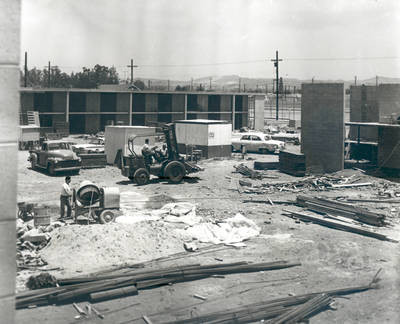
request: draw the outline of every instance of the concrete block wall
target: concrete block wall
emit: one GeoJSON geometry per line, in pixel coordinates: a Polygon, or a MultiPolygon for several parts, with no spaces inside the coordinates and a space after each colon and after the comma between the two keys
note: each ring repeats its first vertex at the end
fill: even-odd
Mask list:
{"type": "Polygon", "coordinates": [[[185,109],[185,95],[183,94],[176,94],[172,95],[172,113],[173,111],[172,117],[172,121],[185,119],[184,111],[185,109]],[[179,112],[179,114],[176,113],[179,112]]]}
{"type": "Polygon", "coordinates": [[[0,261],[0,323],[14,323],[15,309],[15,279],[16,275],[15,262],[16,249],[15,240],[16,232],[15,228],[17,176],[17,148],[19,112],[20,103],[19,84],[20,20],[21,5],[19,0],[0,0],[0,108],[0,163],[2,167],[0,193],[0,261]]]}
{"type": "Polygon", "coordinates": [[[377,98],[379,109],[379,122],[384,123],[392,123],[392,114],[396,116],[400,116],[400,84],[382,84],[378,86],[378,93],[377,98]]]}
{"type": "Polygon", "coordinates": [[[302,132],[302,153],[304,153],[306,158],[306,168],[308,172],[314,173],[335,172],[343,169],[344,165],[344,85],[341,83],[314,83],[312,84],[302,84],[301,122],[302,132]]]}
{"type": "MultiPolygon", "coordinates": [[[[379,122],[379,109],[377,99],[377,86],[350,86],[350,122],[379,122]]],[[[376,128],[368,127],[360,127],[360,139],[367,141],[372,141],[376,142],[378,139],[378,133],[376,128]]],[[[356,140],[358,135],[358,130],[356,126],[351,126],[349,136],[351,140],[356,140]]]]}
{"type": "Polygon", "coordinates": [[[129,125],[129,119],[130,99],[130,94],[128,93],[117,93],[116,96],[116,112],[125,112],[125,114],[117,114],[116,117],[116,123],[121,122],[125,125],[129,125]]]}
{"type": "Polygon", "coordinates": [[[384,126],[380,126],[378,129],[378,137],[379,135],[378,144],[378,166],[384,168],[400,170],[400,126],[396,127],[384,126]]]}

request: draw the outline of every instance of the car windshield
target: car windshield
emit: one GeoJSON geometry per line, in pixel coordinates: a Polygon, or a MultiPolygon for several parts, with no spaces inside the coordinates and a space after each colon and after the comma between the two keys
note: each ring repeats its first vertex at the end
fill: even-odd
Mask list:
{"type": "Polygon", "coordinates": [[[48,150],[53,150],[66,149],[70,149],[70,144],[68,143],[49,143],[48,146],[48,150]]]}
{"type": "Polygon", "coordinates": [[[271,140],[271,137],[269,136],[265,136],[264,139],[267,140],[271,140]]]}

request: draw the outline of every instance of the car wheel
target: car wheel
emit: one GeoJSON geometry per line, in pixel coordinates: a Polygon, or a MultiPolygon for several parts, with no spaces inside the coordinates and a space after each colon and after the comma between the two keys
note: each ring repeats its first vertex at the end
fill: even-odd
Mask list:
{"type": "Polygon", "coordinates": [[[102,224],[107,224],[113,222],[115,219],[115,215],[113,211],[109,210],[104,210],[100,213],[99,218],[99,222],[102,224]]]}
{"type": "Polygon", "coordinates": [[[150,177],[149,173],[146,169],[142,168],[136,170],[134,174],[134,178],[135,182],[139,185],[144,185],[148,183],[149,181],[149,177],[150,177]]]}
{"type": "Polygon", "coordinates": [[[164,175],[168,177],[170,182],[173,183],[179,183],[183,178],[186,172],[185,173],[185,168],[183,164],[181,162],[177,161],[173,161],[169,163],[168,164],[165,169],[164,175]]]}
{"type": "Polygon", "coordinates": [[[49,163],[47,169],[48,173],[52,176],[55,175],[55,170],[54,165],[53,163],[49,163]]]}

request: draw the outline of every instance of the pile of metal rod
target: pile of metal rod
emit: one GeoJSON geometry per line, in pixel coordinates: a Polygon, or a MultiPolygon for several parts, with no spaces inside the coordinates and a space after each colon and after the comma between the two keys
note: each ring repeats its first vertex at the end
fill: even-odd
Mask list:
{"type": "Polygon", "coordinates": [[[34,305],[39,306],[51,304],[60,304],[86,300],[94,302],[137,294],[137,290],[144,289],[150,289],[169,284],[180,282],[197,280],[217,275],[275,270],[297,266],[301,263],[293,263],[285,261],[256,263],[240,262],[233,263],[201,265],[197,264],[153,270],[130,270],[124,273],[101,275],[93,275],[86,277],[79,277],[68,279],[58,280],[59,287],[41,289],[25,292],[17,295],[16,300],[16,308],[22,308],[34,305]]]}
{"type": "Polygon", "coordinates": [[[162,324],[210,323],[214,324],[243,323],[249,323],[263,320],[269,323],[280,324],[285,323],[296,323],[306,319],[329,307],[333,297],[343,295],[362,292],[371,289],[377,288],[379,270],[372,280],[368,285],[343,288],[295,296],[284,297],[242,306],[236,309],[216,312],[204,315],[177,320],[170,322],[165,322],[162,324]]]}
{"type": "Polygon", "coordinates": [[[385,225],[385,215],[372,212],[368,211],[367,209],[348,204],[335,201],[324,198],[316,197],[311,197],[300,195],[297,198],[297,204],[308,209],[316,212],[337,215],[352,219],[357,221],[363,223],[376,226],[381,226],[385,225]]]}

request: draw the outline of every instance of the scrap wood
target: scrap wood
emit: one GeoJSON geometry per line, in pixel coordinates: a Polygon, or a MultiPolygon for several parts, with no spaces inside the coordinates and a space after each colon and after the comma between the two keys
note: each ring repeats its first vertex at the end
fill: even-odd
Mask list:
{"type": "Polygon", "coordinates": [[[134,293],[134,285],[138,289],[146,289],[153,288],[172,283],[197,280],[210,277],[214,275],[220,275],[261,271],[277,270],[301,265],[298,263],[286,261],[281,261],[254,263],[250,263],[242,261],[233,263],[201,265],[190,265],[170,268],[151,270],[147,273],[143,271],[132,273],[128,276],[124,275],[110,279],[108,278],[96,277],[82,278],[81,282],[76,278],[71,280],[65,279],[57,281],[61,287],[57,287],[47,290],[44,295],[38,294],[16,299],[16,308],[22,308],[31,305],[39,305],[67,303],[76,300],[88,299],[93,293],[104,292],[102,298],[115,296],[117,293],[125,295],[134,293]],[[125,290],[117,289],[126,287],[131,287],[125,290]]]}
{"type": "Polygon", "coordinates": [[[73,306],[77,311],[80,315],[85,315],[85,316],[87,315],[85,311],[83,311],[83,309],[79,307],[76,303],[71,304],[73,305],[73,306]]]}
{"type": "Polygon", "coordinates": [[[354,187],[369,186],[373,184],[370,182],[366,182],[364,183],[356,183],[340,184],[331,184],[332,188],[343,188],[354,187]]]}
{"type": "MultiPolygon", "coordinates": [[[[285,315],[285,319],[295,319],[294,315],[306,317],[304,316],[313,309],[316,310],[325,303],[326,304],[333,297],[357,293],[378,288],[379,274],[380,269],[374,276],[370,283],[366,285],[349,287],[323,291],[274,299],[241,306],[233,310],[224,310],[198,316],[170,322],[163,322],[164,324],[209,323],[219,324],[226,323],[243,323],[256,322],[262,320],[270,320],[285,315]],[[289,318],[289,312],[293,317],[289,318]]],[[[152,314],[152,316],[163,316],[165,313],[152,314]]],[[[167,312],[171,315],[171,309],[167,312]]],[[[279,322],[283,324],[288,322],[279,322]]]]}
{"type": "Polygon", "coordinates": [[[274,205],[275,204],[296,204],[296,201],[280,200],[273,200],[269,198],[267,200],[253,199],[246,199],[241,201],[244,203],[262,203],[274,205]]]}
{"type": "Polygon", "coordinates": [[[312,211],[333,214],[338,215],[357,220],[357,221],[371,225],[377,226],[381,226],[385,225],[385,215],[368,211],[367,209],[344,203],[320,197],[310,197],[302,195],[298,195],[297,198],[297,202],[299,206],[305,207],[312,211]]]}
{"type": "MultiPolygon", "coordinates": [[[[317,224],[335,229],[354,233],[374,238],[385,241],[393,242],[394,243],[398,243],[399,241],[388,238],[387,236],[360,228],[353,225],[348,225],[344,223],[337,221],[332,221],[318,217],[313,216],[289,210],[284,209],[283,211],[289,214],[289,217],[296,218],[300,219],[304,221],[310,221],[317,224]]],[[[282,214],[286,216],[288,214],[282,214]]]]}
{"type": "Polygon", "coordinates": [[[269,324],[294,324],[302,321],[312,314],[318,313],[324,309],[332,302],[332,298],[328,295],[324,294],[319,294],[312,298],[303,304],[295,307],[283,313],[279,316],[273,319],[269,324]]]}
{"type": "Polygon", "coordinates": [[[93,305],[91,305],[91,309],[99,318],[104,319],[104,315],[99,312],[93,305]]]}
{"type": "Polygon", "coordinates": [[[346,201],[349,202],[363,202],[380,203],[400,203],[400,199],[361,199],[351,198],[347,198],[346,201]]]}
{"type": "Polygon", "coordinates": [[[142,316],[142,317],[144,321],[148,324],[152,324],[152,321],[145,315],[142,316]]]}

